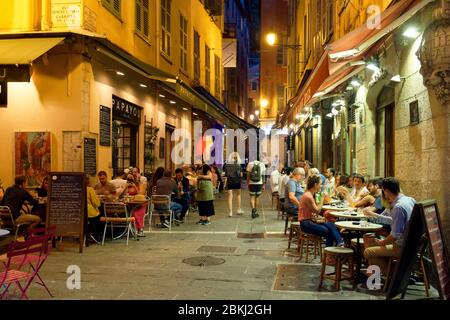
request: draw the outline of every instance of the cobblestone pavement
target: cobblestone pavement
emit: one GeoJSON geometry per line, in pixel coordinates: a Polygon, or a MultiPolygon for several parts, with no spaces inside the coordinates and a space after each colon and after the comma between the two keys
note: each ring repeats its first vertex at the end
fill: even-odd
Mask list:
{"type": "MultiPolygon", "coordinates": [[[[127,247],[124,240],[107,241],[104,246],[92,245],[79,254],[75,242],[66,238],[51,254],[45,264],[41,273],[56,299],[183,299],[266,300],[364,299],[385,299],[381,294],[360,289],[352,290],[351,285],[344,282],[339,292],[333,291],[331,282],[327,281],[321,290],[317,291],[320,261],[316,259],[309,263],[299,262],[294,250],[287,251],[287,238],[283,236],[284,222],[278,219],[276,211],[270,207],[270,197],[267,192],[262,196],[263,203],[259,218],[251,220],[248,197],[245,191],[243,195],[244,215],[229,217],[224,194],[220,195],[215,203],[217,215],[213,218],[210,226],[196,225],[199,216],[195,213],[190,213],[187,221],[183,226],[175,227],[171,233],[166,230],[159,229],[154,232],[146,232],[146,237],[136,241],[132,239],[127,247]],[[301,280],[294,289],[274,290],[277,266],[283,264],[296,264],[305,267],[306,271],[301,274],[301,280]],[[67,268],[72,265],[80,266],[81,274],[81,288],[70,290],[66,286],[68,277],[67,268]],[[206,259],[201,266],[193,266],[183,262],[184,259],[205,256],[213,257],[225,260],[222,264],[209,266],[206,259]],[[264,233],[266,238],[239,238],[238,234],[264,233]]],[[[48,295],[40,286],[33,284],[29,291],[29,298],[34,299],[49,299],[48,295]]],[[[418,289],[407,296],[413,299],[423,297],[423,289],[418,289]]]]}

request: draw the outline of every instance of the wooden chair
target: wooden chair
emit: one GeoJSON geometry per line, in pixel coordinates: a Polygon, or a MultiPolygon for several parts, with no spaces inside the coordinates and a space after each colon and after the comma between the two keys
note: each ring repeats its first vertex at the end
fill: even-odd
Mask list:
{"type": "Polygon", "coordinates": [[[290,225],[290,229],[288,243],[288,249],[292,248],[291,247],[292,240],[297,238],[300,232],[300,222],[296,221],[292,221],[290,225]]]}
{"type": "Polygon", "coordinates": [[[279,192],[272,192],[272,198],[271,196],[272,204],[272,210],[274,210],[274,202],[277,206],[277,210],[278,209],[279,197],[279,192]]]}
{"type": "Polygon", "coordinates": [[[150,227],[149,231],[151,231],[151,223],[153,216],[169,216],[169,233],[171,230],[173,213],[171,209],[170,210],[171,205],[171,201],[170,196],[164,195],[152,195],[151,199],[150,218],[150,224],[149,222],[150,227]],[[155,208],[156,206],[164,209],[157,209],[155,208]]]}
{"type": "Polygon", "coordinates": [[[305,245],[305,252],[306,256],[305,258],[305,262],[308,263],[310,251],[309,253],[309,246],[311,241],[313,245],[313,255],[315,260],[318,254],[322,262],[323,258],[322,253],[322,237],[316,235],[310,234],[304,232],[300,230],[298,238],[298,243],[297,250],[300,254],[299,256],[299,260],[301,260],[303,255],[303,249],[305,245]]]}
{"type": "MultiPolygon", "coordinates": [[[[102,239],[102,247],[105,241],[106,231],[109,225],[111,232],[111,236],[112,240],[120,238],[126,234],[127,236],[127,240],[126,245],[128,245],[130,232],[132,231],[132,226],[136,231],[135,218],[129,216],[126,204],[115,202],[104,202],[104,216],[100,218],[100,221],[105,223],[104,231],[102,239]],[[114,226],[118,227],[125,228],[121,235],[114,237],[114,226]]],[[[137,232],[133,232],[136,241],[137,239],[137,232]]]]}
{"type": "Polygon", "coordinates": [[[335,286],[336,290],[340,290],[340,285],[341,281],[349,280],[353,284],[353,290],[356,286],[355,273],[354,254],[353,250],[349,248],[337,247],[327,247],[324,251],[324,255],[321,268],[319,288],[321,288],[323,283],[323,279],[329,279],[335,282],[335,286]],[[326,274],[325,271],[327,264],[330,260],[333,261],[334,259],[334,272],[330,274],[326,274]],[[343,266],[346,261],[348,264],[347,270],[343,270],[343,266]]]}

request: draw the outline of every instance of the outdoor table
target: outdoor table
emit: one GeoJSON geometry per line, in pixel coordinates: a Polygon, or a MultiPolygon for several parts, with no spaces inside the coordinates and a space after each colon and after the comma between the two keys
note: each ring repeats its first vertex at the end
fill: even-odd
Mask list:
{"type": "Polygon", "coordinates": [[[329,214],[337,218],[341,218],[353,220],[358,220],[362,219],[367,218],[364,214],[352,211],[344,211],[346,212],[338,211],[329,211],[329,214]]]}
{"type": "Polygon", "coordinates": [[[339,211],[354,211],[355,209],[356,208],[344,207],[340,207],[333,205],[323,205],[322,208],[322,210],[339,211]]]}
{"type": "MultiPolygon", "coordinates": [[[[377,231],[383,228],[383,226],[379,224],[372,223],[366,222],[360,222],[360,223],[352,221],[341,221],[334,224],[341,229],[349,230],[355,234],[357,239],[356,254],[356,261],[357,259],[356,270],[357,280],[361,282],[361,275],[360,273],[362,261],[362,254],[360,251],[360,239],[363,234],[377,231]]],[[[351,242],[351,233],[349,237],[349,242],[351,242]]],[[[350,248],[350,243],[349,246],[350,248]]]]}
{"type": "Polygon", "coordinates": [[[0,255],[6,253],[8,248],[9,244],[14,241],[14,237],[13,236],[9,236],[10,234],[10,230],[0,229],[0,255]]]}

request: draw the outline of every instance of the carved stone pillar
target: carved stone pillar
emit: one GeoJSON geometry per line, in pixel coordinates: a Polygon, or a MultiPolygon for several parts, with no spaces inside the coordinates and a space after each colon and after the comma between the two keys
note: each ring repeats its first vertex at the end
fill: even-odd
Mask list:
{"type": "Polygon", "coordinates": [[[439,0],[433,15],[433,21],[424,32],[423,41],[419,55],[419,59],[421,62],[421,73],[424,79],[424,85],[433,90],[440,102],[444,105],[450,101],[450,2],[446,0],[439,0]]]}

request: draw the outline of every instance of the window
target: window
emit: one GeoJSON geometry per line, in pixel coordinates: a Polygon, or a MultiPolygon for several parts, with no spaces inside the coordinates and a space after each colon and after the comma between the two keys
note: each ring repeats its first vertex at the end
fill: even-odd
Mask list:
{"type": "Polygon", "coordinates": [[[328,35],[332,35],[333,34],[334,26],[334,10],[333,1],[329,0],[327,4],[327,23],[328,35]]]}
{"type": "Polygon", "coordinates": [[[211,63],[210,58],[211,53],[209,52],[211,51],[209,47],[205,43],[205,87],[208,88],[210,87],[210,78],[211,76],[210,71],[210,67],[211,63]]]}
{"type": "Polygon", "coordinates": [[[200,37],[198,33],[194,30],[194,80],[200,81],[200,37]]]}
{"type": "Polygon", "coordinates": [[[283,46],[278,46],[277,49],[277,65],[285,65],[285,58],[284,60],[285,55],[285,51],[283,46]]]}
{"type": "Polygon", "coordinates": [[[171,52],[171,0],[161,0],[161,24],[162,30],[161,51],[170,58],[171,52]]]}
{"type": "Polygon", "coordinates": [[[215,56],[215,93],[216,97],[220,98],[220,59],[216,54],[215,56]]]}
{"type": "Polygon", "coordinates": [[[121,0],[102,0],[102,5],[106,8],[117,17],[120,18],[121,16],[121,0]]]}
{"type": "Polygon", "coordinates": [[[284,90],[285,92],[284,85],[277,85],[277,96],[278,110],[282,110],[282,109],[285,105],[285,97],[284,90]]]}
{"type": "Polygon", "coordinates": [[[185,71],[187,72],[187,61],[188,43],[187,45],[188,38],[187,34],[188,30],[187,23],[187,18],[186,20],[180,12],[180,68],[185,71]]]}
{"type": "Polygon", "coordinates": [[[257,89],[257,83],[258,82],[254,81],[252,83],[252,91],[256,91],[257,89]]]}
{"type": "Polygon", "coordinates": [[[135,14],[136,32],[146,38],[150,37],[149,36],[149,0],[136,0],[135,3],[135,14]]]}

